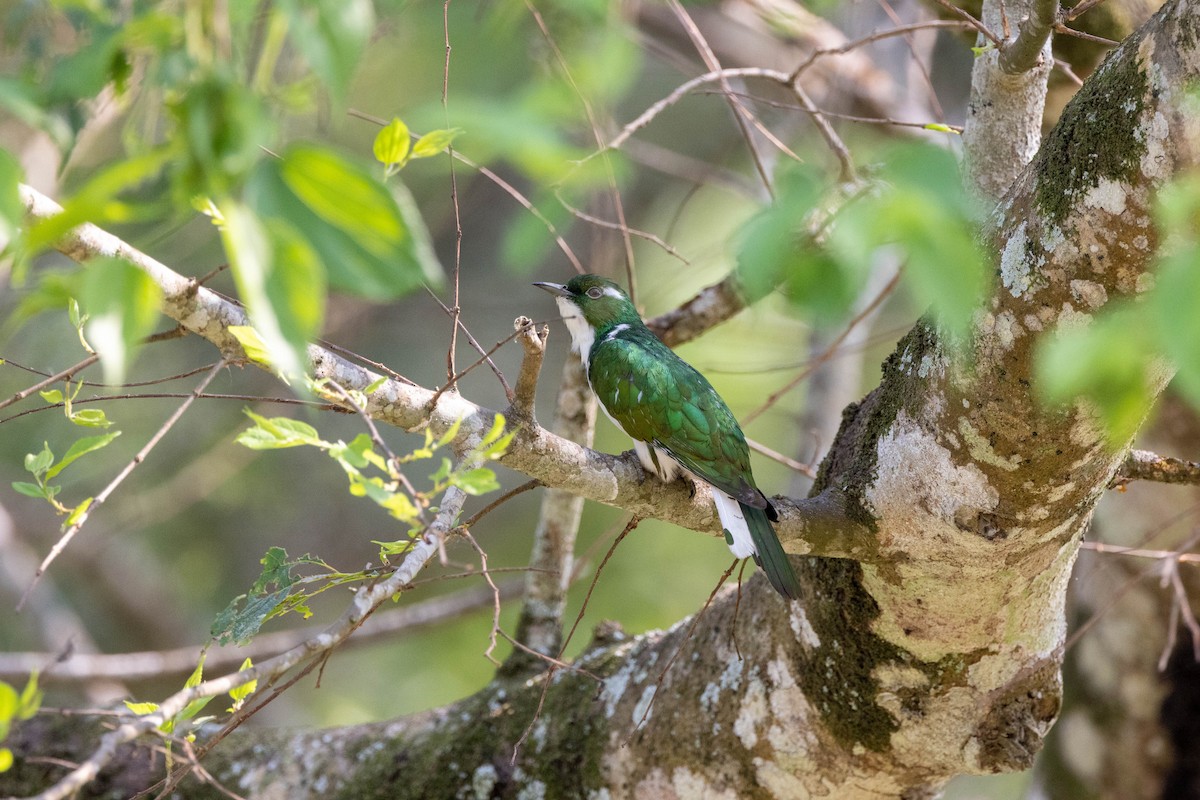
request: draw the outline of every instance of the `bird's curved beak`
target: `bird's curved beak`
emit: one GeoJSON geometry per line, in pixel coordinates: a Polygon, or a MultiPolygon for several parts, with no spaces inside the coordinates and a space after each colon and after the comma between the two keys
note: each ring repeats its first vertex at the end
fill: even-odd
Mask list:
{"type": "Polygon", "coordinates": [[[532,285],[536,286],[558,297],[568,297],[570,294],[565,285],[548,282],[534,282],[532,285]]]}

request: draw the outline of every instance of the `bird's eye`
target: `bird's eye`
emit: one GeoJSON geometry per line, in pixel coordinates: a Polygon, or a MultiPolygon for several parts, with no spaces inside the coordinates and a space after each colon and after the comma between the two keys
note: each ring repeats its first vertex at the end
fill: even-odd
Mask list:
{"type": "Polygon", "coordinates": [[[602,288],[597,287],[593,287],[588,289],[586,293],[590,298],[595,299],[599,299],[603,294],[602,288]]]}

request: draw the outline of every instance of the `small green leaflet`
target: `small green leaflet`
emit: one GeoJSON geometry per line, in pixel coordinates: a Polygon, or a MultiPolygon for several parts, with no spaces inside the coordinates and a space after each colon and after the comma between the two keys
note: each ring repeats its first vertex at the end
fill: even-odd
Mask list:
{"type": "Polygon", "coordinates": [[[406,124],[398,118],[393,118],[391,122],[382,128],[376,136],[373,145],[373,152],[376,160],[389,168],[389,176],[393,166],[401,165],[407,160],[410,150],[411,143],[409,130],[406,124]]]}
{"type": "Polygon", "coordinates": [[[460,135],[465,131],[460,128],[432,130],[419,138],[412,148],[412,158],[423,158],[435,156],[441,153],[460,135]]]}
{"type": "MultiPolygon", "coordinates": [[[[230,690],[229,695],[233,703],[231,707],[226,710],[230,713],[237,712],[244,704],[245,700],[257,690],[258,680],[254,679],[245,683],[230,690]]],[[[239,672],[243,672],[249,669],[253,666],[251,659],[247,657],[239,668],[239,672]]]]}

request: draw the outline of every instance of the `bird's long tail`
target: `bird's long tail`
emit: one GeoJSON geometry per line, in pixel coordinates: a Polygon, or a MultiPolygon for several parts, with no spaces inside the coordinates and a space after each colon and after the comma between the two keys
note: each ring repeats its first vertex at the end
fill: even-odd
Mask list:
{"type": "Polygon", "coordinates": [[[759,509],[740,502],[722,492],[714,490],[713,497],[723,526],[727,532],[727,540],[734,555],[739,558],[753,556],[768,578],[773,587],[783,596],[790,599],[798,599],[800,595],[799,582],[778,539],[765,509],[759,509]]]}
{"type": "Polygon", "coordinates": [[[800,585],[788,558],[779,541],[765,510],[739,503],[740,509],[745,520],[752,540],[755,546],[755,559],[776,591],[787,599],[800,599],[800,585]]]}

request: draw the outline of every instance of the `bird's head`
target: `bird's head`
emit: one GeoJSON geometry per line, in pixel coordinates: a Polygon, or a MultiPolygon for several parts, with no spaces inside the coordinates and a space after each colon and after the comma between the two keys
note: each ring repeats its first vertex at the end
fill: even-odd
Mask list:
{"type": "Polygon", "coordinates": [[[615,325],[639,323],[641,319],[630,299],[616,283],[594,274],[585,274],[574,277],[566,284],[542,282],[532,284],[554,295],[565,320],[581,317],[588,327],[595,331],[603,331],[615,325]]]}

